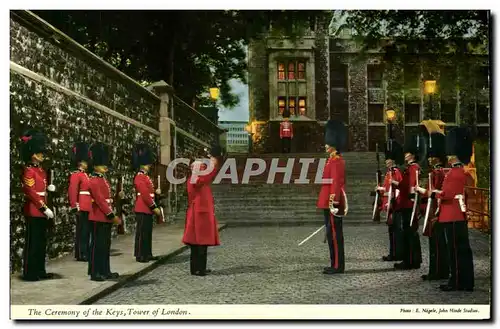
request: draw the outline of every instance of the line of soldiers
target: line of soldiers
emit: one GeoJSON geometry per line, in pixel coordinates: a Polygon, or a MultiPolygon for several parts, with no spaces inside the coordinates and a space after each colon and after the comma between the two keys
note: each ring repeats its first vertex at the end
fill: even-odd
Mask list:
{"type": "MultiPolygon", "coordinates": [[[[124,225],[113,209],[113,198],[110,185],[105,176],[111,166],[110,152],[107,145],[97,142],[91,146],[79,141],[72,149],[72,161],[77,170],[72,172],[69,178],[68,201],[76,220],[75,257],[77,261],[88,262],[88,274],[93,281],[101,281],[118,278],[119,274],[110,270],[110,254],[112,225],[124,225]],[[90,163],[94,171],[90,176],[87,172],[90,163]]],[[[30,128],[21,138],[21,155],[25,166],[22,176],[22,188],[26,198],[23,210],[26,221],[26,232],[23,256],[23,280],[34,281],[53,278],[53,273],[47,273],[45,266],[48,228],[55,218],[55,208],[48,204],[48,193],[56,191],[52,181],[47,187],[47,175],[41,165],[45,158],[47,147],[47,138],[42,132],[30,128]]],[[[155,157],[149,146],[145,144],[137,144],[132,153],[132,165],[135,172],[134,184],[136,195],[134,210],[137,223],[134,254],[138,262],[147,262],[158,259],[152,255],[152,237],[153,215],[161,216],[160,206],[155,200],[155,194],[162,194],[160,189],[155,190],[153,183],[148,175],[155,157]]],[[[120,198],[124,199],[123,191],[120,191],[120,198]]],[[[50,180],[54,179],[52,172],[50,180]]]]}
{"type": "Polygon", "coordinates": [[[420,215],[425,213],[424,234],[429,240],[429,272],[421,277],[426,281],[449,279],[448,283],[439,286],[442,291],[450,291],[461,290],[472,291],[474,287],[474,272],[472,251],[469,243],[465,195],[465,189],[470,177],[464,170],[464,165],[468,164],[472,155],[472,138],[467,128],[458,127],[451,130],[446,136],[439,132],[430,133],[426,132],[412,136],[403,147],[393,139],[387,141],[385,154],[387,170],[383,186],[377,186],[376,190],[382,192],[384,196],[381,210],[386,212],[389,237],[389,255],[383,257],[383,261],[402,261],[394,264],[395,269],[404,270],[419,269],[422,262],[420,240],[418,232],[420,215]],[[418,162],[426,156],[429,168],[429,181],[425,188],[419,185],[419,174],[421,169],[418,162]],[[407,165],[403,171],[399,168],[404,161],[407,165]],[[450,167],[445,168],[446,162],[450,167]]]}

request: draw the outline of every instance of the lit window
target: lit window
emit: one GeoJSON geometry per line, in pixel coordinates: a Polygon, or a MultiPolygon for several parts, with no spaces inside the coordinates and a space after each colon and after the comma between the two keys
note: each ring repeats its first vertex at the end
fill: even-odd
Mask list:
{"type": "Polygon", "coordinates": [[[299,62],[298,65],[298,77],[296,77],[300,80],[304,80],[305,78],[305,63],[303,62],[299,62]]]}
{"type": "Polygon", "coordinates": [[[289,102],[288,106],[289,110],[291,116],[295,115],[296,102],[295,97],[289,97],[289,102]]]}
{"type": "Polygon", "coordinates": [[[286,106],[286,102],[285,97],[278,97],[278,102],[279,114],[282,116],[286,106]]]}
{"type": "Polygon", "coordinates": [[[303,116],[307,115],[306,114],[306,98],[304,97],[300,97],[299,100],[299,114],[303,116]]]}
{"type": "Polygon", "coordinates": [[[285,64],[283,63],[279,63],[278,66],[278,80],[285,80],[285,64]]]}
{"type": "Polygon", "coordinates": [[[288,80],[295,80],[295,62],[289,62],[288,65],[288,80]]]}

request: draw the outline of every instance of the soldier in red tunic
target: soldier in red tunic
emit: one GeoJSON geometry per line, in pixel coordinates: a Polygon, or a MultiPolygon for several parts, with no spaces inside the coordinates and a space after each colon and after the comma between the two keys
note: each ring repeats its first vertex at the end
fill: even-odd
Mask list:
{"type": "Polygon", "coordinates": [[[89,213],[92,207],[92,200],[90,194],[90,181],[87,173],[89,157],[89,148],[86,142],[77,142],[72,149],[72,160],[73,164],[77,169],[71,173],[69,179],[68,196],[71,212],[75,215],[76,221],[75,244],[75,259],[78,261],[88,261],[89,244],[90,240],[89,222],[88,221],[89,213]]]}
{"type": "MultiPolygon", "coordinates": [[[[442,224],[437,222],[435,201],[429,211],[428,223],[424,235],[428,236],[429,244],[429,269],[428,274],[421,275],[423,280],[435,280],[448,279],[449,275],[449,267],[446,240],[442,224]]],[[[430,188],[434,189],[441,190],[445,174],[443,166],[445,162],[445,136],[441,133],[433,133],[428,136],[427,149],[428,160],[431,180],[430,188]]],[[[418,187],[416,191],[422,195],[422,201],[423,205],[427,206],[428,196],[432,192],[429,188],[429,182],[426,188],[418,187]]]]}
{"type": "Polygon", "coordinates": [[[46,191],[55,191],[55,187],[50,184],[47,188],[46,173],[40,164],[44,161],[44,154],[46,151],[46,137],[39,131],[32,129],[25,132],[21,139],[21,154],[23,162],[26,164],[22,176],[22,187],[26,200],[24,205],[23,212],[26,220],[24,248],[23,253],[23,280],[28,281],[38,281],[41,279],[49,279],[53,278],[53,273],[47,273],[45,266],[47,237],[48,219],[54,218],[54,214],[52,210],[47,207],[46,191]]]}
{"type": "Polygon", "coordinates": [[[111,232],[112,224],[120,224],[121,220],[116,216],[111,207],[112,201],[112,194],[110,186],[104,175],[108,172],[108,166],[110,165],[108,147],[102,143],[99,142],[91,146],[90,156],[94,171],[91,176],[90,181],[90,188],[92,200],[92,207],[89,215],[91,240],[89,255],[89,267],[88,272],[92,281],[103,281],[109,279],[114,279],[119,277],[118,273],[111,272],[110,267],[111,232]]]}
{"type": "Polygon", "coordinates": [[[285,153],[290,153],[291,151],[291,141],[293,138],[293,125],[289,120],[290,113],[287,109],[283,114],[284,121],[280,123],[280,138],[282,141],[282,152],[285,153]]]}
{"type": "Polygon", "coordinates": [[[402,221],[403,239],[403,262],[394,264],[395,269],[419,269],[422,261],[420,239],[417,231],[418,225],[418,218],[415,217],[413,227],[411,224],[412,211],[414,203],[413,199],[415,194],[415,188],[418,184],[418,178],[417,176],[420,171],[420,167],[417,162],[418,160],[417,155],[421,153],[421,148],[426,146],[422,140],[420,135],[408,137],[404,150],[407,166],[403,174],[403,179],[399,184],[398,188],[400,192],[400,203],[399,208],[401,209],[400,213],[402,221]]]}
{"type": "Polygon", "coordinates": [[[392,193],[391,190],[391,180],[400,181],[402,180],[402,174],[400,170],[395,164],[402,164],[403,159],[402,148],[395,140],[387,140],[385,154],[387,170],[384,180],[383,186],[376,188],[383,193],[382,208],[381,210],[387,213],[387,221],[389,237],[389,255],[381,257],[385,261],[393,261],[402,260],[402,250],[401,229],[397,233],[393,220],[394,208],[396,200],[396,189],[393,187],[392,193]],[[389,208],[389,193],[391,193],[391,205],[389,208]]]}
{"type": "Polygon", "coordinates": [[[323,171],[323,179],[331,179],[331,183],[326,183],[322,185],[317,203],[317,207],[324,210],[324,215],[325,225],[330,254],[330,266],[324,268],[323,274],[328,274],[343,273],[345,268],[345,258],[342,219],[348,212],[348,204],[345,192],[345,162],[340,153],[345,150],[347,142],[347,129],[341,121],[329,120],[326,125],[325,140],[325,148],[329,156],[323,171]]]}
{"type": "Polygon", "coordinates": [[[137,261],[143,263],[159,259],[152,255],[152,242],[153,220],[153,214],[160,217],[161,213],[159,207],[155,202],[155,189],[152,181],[148,174],[154,161],[154,155],[149,146],[145,144],[138,144],[133,151],[133,159],[132,161],[134,169],[137,173],[134,179],[134,184],[136,192],[136,197],[134,211],[136,215],[136,229],[134,255],[137,261]]]}
{"type": "Polygon", "coordinates": [[[466,210],[464,196],[464,191],[468,177],[464,170],[464,165],[468,164],[472,155],[472,139],[466,128],[455,128],[446,135],[446,154],[451,168],[447,173],[443,181],[442,190],[436,190],[435,194],[438,199],[439,208],[438,213],[438,221],[444,229],[446,237],[449,257],[451,274],[448,283],[440,286],[440,290],[447,291],[464,290],[473,291],[474,285],[474,271],[473,256],[469,241],[466,210]]]}
{"type": "Polygon", "coordinates": [[[191,275],[204,276],[212,271],[207,270],[207,252],[208,246],[216,246],[220,245],[218,230],[218,224],[215,215],[214,201],[210,185],[217,174],[218,162],[217,157],[221,156],[221,151],[220,147],[216,146],[209,151],[210,165],[211,171],[206,173],[207,166],[201,161],[196,161],[191,164],[192,173],[187,179],[188,204],[184,234],[182,240],[183,243],[190,246],[191,251],[190,266],[190,271],[191,275]]]}

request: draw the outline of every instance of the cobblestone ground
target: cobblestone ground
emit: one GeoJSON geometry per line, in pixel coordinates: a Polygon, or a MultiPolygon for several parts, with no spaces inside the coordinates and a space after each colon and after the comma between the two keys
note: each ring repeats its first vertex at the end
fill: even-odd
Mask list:
{"type": "Polygon", "coordinates": [[[258,227],[228,228],[221,232],[222,246],[209,249],[209,267],[214,271],[206,277],[189,276],[189,250],[164,265],[100,300],[95,304],[490,304],[490,251],[488,237],[471,230],[470,237],[474,255],[476,286],[475,292],[442,292],[437,288],[442,282],[422,282],[420,276],[427,271],[428,240],[421,236],[424,261],[421,269],[412,271],[393,271],[393,263],[381,262],[381,256],[387,254],[387,229],[384,224],[373,226],[357,226],[345,227],[346,273],[338,275],[325,275],[321,273],[324,266],[328,266],[328,247],[323,242],[323,231],[300,247],[298,243],[315,231],[316,227],[258,227]]]}

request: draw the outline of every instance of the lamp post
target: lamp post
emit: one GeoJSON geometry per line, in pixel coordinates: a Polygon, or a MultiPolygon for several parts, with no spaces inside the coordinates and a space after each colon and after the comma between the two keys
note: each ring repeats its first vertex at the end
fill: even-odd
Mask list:
{"type": "Polygon", "coordinates": [[[430,118],[428,119],[433,119],[433,104],[432,97],[436,90],[436,80],[428,80],[424,81],[424,93],[428,95],[429,95],[429,101],[430,105],[429,110],[429,114],[430,118]]]}
{"type": "Polygon", "coordinates": [[[253,144],[253,136],[252,125],[250,124],[248,124],[245,128],[248,133],[248,135],[249,141],[248,139],[249,147],[249,153],[252,154],[253,144]]]}
{"type": "Polygon", "coordinates": [[[395,110],[391,109],[387,109],[386,112],[386,116],[388,124],[388,133],[389,139],[393,139],[393,123],[396,117],[396,113],[395,110]]]}
{"type": "Polygon", "coordinates": [[[217,106],[216,104],[219,97],[220,89],[216,87],[213,87],[209,89],[210,97],[213,102],[213,105],[215,109],[217,106]]]}

